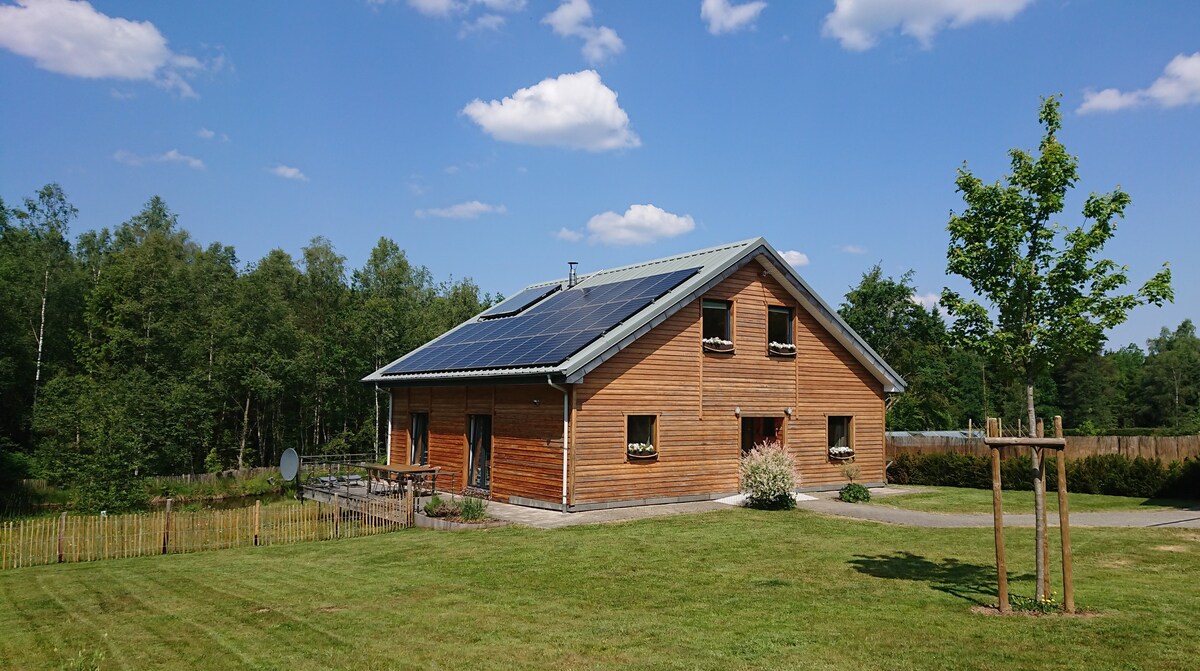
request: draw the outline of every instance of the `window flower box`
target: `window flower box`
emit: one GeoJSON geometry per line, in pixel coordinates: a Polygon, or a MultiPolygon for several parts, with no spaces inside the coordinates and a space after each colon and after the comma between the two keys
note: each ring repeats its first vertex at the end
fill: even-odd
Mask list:
{"type": "Polygon", "coordinates": [[[730,353],[734,351],[734,345],[732,341],[717,337],[711,337],[702,340],[702,346],[705,351],[721,353],[730,353]]]}
{"type": "Polygon", "coordinates": [[[828,455],[831,460],[847,461],[853,459],[855,455],[853,448],[845,446],[835,446],[829,448],[828,455]]]}
{"type": "Polygon", "coordinates": [[[796,354],[796,346],[791,343],[787,343],[772,341],[768,343],[768,353],[773,356],[794,357],[796,354]]]}
{"type": "Polygon", "coordinates": [[[643,460],[656,459],[658,455],[657,451],[654,445],[646,443],[629,443],[627,446],[627,457],[631,460],[643,460]]]}

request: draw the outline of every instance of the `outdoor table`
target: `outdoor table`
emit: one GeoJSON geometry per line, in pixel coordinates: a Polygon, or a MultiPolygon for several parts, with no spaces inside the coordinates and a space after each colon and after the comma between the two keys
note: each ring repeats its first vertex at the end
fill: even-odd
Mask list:
{"type": "Polygon", "coordinates": [[[430,479],[432,489],[436,491],[436,477],[440,468],[428,465],[408,464],[395,465],[379,464],[373,464],[363,467],[367,470],[370,481],[381,480],[388,482],[412,483],[423,482],[426,478],[430,479]]]}

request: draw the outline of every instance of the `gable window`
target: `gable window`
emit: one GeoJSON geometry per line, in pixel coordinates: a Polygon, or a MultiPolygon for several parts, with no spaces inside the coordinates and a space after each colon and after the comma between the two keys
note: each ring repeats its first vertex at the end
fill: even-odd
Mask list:
{"type": "Polygon", "coordinates": [[[658,455],[657,416],[653,415],[629,415],[626,419],[626,435],[627,455],[631,458],[652,458],[658,455]]]}
{"type": "Polygon", "coordinates": [[[733,351],[732,333],[731,303],[727,301],[707,300],[702,300],[702,335],[704,348],[713,351],[733,351]]]}
{"type": "Polygon", "coordinates": [[[429,418],[428,413],[412,413],[410,425],[410,464],[427,464],[428,460],[429,418]]]}
{"type": "Polygon", "coordinates": [[[768,343],[768,349],[770,354],[785,356],[794,355],[796,351],[793,332],[793,313],[791,308],[776,306],[769,306],[767,319],[768,343]]]}
{"type": "Polygon", "coordinates": [[[854,454],[853,427],[853,418],[849,416],[828,416],[827,425],[828,454],[831,459],[843,460],[852,458],[854,454]]]}

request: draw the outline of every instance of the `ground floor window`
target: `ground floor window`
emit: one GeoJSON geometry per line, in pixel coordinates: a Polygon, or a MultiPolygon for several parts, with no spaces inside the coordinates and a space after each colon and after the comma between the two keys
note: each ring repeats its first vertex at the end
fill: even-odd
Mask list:
{"type": "Polygon", "coordinates": [[[628,415],[626,421],[626,438],[627,452],[631,455],[638,456],[656,454],[658,449],[657,416],[653,415],[628,415]]]}
{"type": "Polygon", "coordinates": [[[492,443],[492,417],[488,415],[470,415],[468,425],[468,487],[484,490],[490,490],[490,474],[492,443]]]}
{"type": "Polygon", "coordinates": [[[410,425],[410,463],[417,464],[428,464],[429,417],[427,413],[412,413],[410,425]]]}
{"type": "Polygon", "coordinates": [[[784,440],[784,417],[741,417],[741,451],[743,455],[747,454],[757,445],[772,440],[777,441],[782,444],[784,440]]]}
{"type": "Polygon", "coordinates": [[[854,456],[853,443],[853,418],[849,416],[828,416],[827,434],[829,457],[837,459],[846,459],[854,456]]]}

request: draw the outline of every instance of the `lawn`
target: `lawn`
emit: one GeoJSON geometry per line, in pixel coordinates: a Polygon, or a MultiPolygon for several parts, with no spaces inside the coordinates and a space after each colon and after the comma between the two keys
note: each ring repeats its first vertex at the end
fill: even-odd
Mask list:
{"type": "MultiPolygon", "coordinates": [[[[872,503],[911,510],[941,513],[992,513],[992,490],[949,487],[921,487],[928,490],[917,493],[873,498],[872,503]]],[[[1069,493],[1069,508],[1071,512],[1143,511],[1168,510],[1179,508],[1200,510],[1200,501],[1154,499],[1074,493],[1069,493]]],[[[1004,512],[1033,513],[1033,493],[1029,491],[1018,491],[1004,490],[1003,495],[1004,512]]],[[[1050,490],[1047,494],[1047,508],[1051,511],[1058,511],[1058,493],[1050,490]]]]}
{"type": "MultiPolygon", "coordinates": [[[[11,570],[0,574],[0,667],[19,669],[60,669],[78,655],[101,655],[103,669],[579,669],[606,668],[693,669],[1019,669],[1070,668],[1141,670],[1193,668],[1200,655],[1200,610],[1194,580],[1200,573],[1200,534],[1188,530],[1077,529],[1073,534],[1078,602],[1099,614],[1084,618],[997,617],[973,613],[971,607],[994,602],[991,529],[919,529],[830,518],[807,512],[730,511],[545,531],[521,528],[451,533],[415,529],[361,539],[11,570]]],[[[1031,593],[1031,534],[1011,534],[1008,547],[1015,594],[1031,593]]]]}

